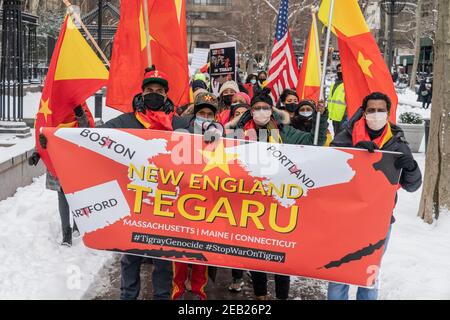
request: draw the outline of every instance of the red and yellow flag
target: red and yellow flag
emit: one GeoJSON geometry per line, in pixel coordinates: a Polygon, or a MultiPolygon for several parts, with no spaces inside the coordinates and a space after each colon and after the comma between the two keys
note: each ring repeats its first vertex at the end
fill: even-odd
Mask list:
{"type": "MultiPolygon", "coordinates": [[[[396,112],[398,99],[391,76],[374,38],[370,32],[360,8],[358,4],[357,0],[335,0],[334,14],[332,20],[333,31],[338,38],[338,42],[341,60],[348,112],[350,118],[361,105],[364,97],[373,92],[377,91],[388,95],[392,102],[390,121],[396,123],[396,112]]],[[[330,0],[323,0],[318,13],[320,19],[327,27],[330,4],[330,0]]]]}
{"type": "Polygon", "coordinates": [[[318,39],[317,25],[315,19],[313,19],[303,61],[299,75],[299,81],[296,90],[300,99],[306,99],[313,100],[317,102],[319,98],[320,92],[321,71],[320,58],[320,49],[318,39]]]}
{"type": "MultiPolygon", "coordinates": [[[[102,62],[95,53],[75,25],[71,17],[68,15],[63,23],[58,40],[55,47],[49,67],[44,86],[35,124],[36,138],[38,140],[39,132],[41,127],[47,127],[70,126],[75,121],[74,108],[85,103],[85,100],[101,88],[106,85],[109,76],[108,71],[102,62]]],[[[46,153],[36,141],[37,148],[43,160],[51,174],[55,175],[54,169],[46,153]]],[[[85,112],[89,112],[88,108],[84,108],[85,112]]],[[[88,117],[93,118],[89,113],[88,117]]]]}
{"type": "Polygon", "coordinates": [[[148,66],[147,47],[143,1],[148,1],[150,31],[150,39],[152,62],[157,69],[167,74],[169,79],[169,97],[173,102],[177,106],[189,103],[189,81],[186,33],[185,0],[136,0],[134,1],[121,1],[121,16],[113,47],[111,65],[106,104],[111,107],[123,112],[132,112],[132,97],[140,92],[145,70],[148,66]]]}

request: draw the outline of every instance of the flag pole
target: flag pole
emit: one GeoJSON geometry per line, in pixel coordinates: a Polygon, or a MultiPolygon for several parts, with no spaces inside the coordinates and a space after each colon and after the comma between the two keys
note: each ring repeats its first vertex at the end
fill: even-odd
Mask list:
{"type": "Polygon", "coordinates": [[[81,26],[88,37],[98,52],[101,56],[107,66],[110,67],[110,64],[108,59],[95,40],[92,35],[87,28],[84,23],[83,23],[79,14],[74,11],[71,3],[67,0],[63,0],[64,4],[67,6],[68,12],[81,26]]]}
{"type": "MultiPolygon", "coordinates": [[[[323,67],[323,71],[321,79],[320,91],[319,100],[324,100],[324,93],[325,81],[328,59],[328,53],[330,40],[331,36],[332,22],[335,0],[330,0],[330,6],[328,20],[328,25],[326,38],[324,52],[323,67]]],[[[314,145],[318,145],[318,139],[320,120],[321,116],[320,112],[317,112],[314,139],[314,145]]]]}
{"type": "Polygon", "coordinates": [[[146,47],[148,62],[148,67],[152,67],[152,60],[151,47],[151,43],[149,21],[149,19],[148,0],[143,0],[144,16],[145,25],[146,41],[146,47]]]}
{"type": "Polygon", "coordinates": [[[321,64],[320,51],[320,46],[318,34],[318,28],[316,16],[317,10],[316,8],[312,7],[312,19],[315,30],[314,36],[316,45],[315,48],[316,53],[317,61],[318,74],[321,79],[322,76],[321,64]]]}

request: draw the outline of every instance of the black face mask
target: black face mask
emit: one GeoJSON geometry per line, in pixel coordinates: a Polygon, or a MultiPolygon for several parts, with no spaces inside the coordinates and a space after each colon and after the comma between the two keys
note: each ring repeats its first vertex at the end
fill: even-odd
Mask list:
{"type": "Polygon", "coordinates": [[[258,80],[260,84],[263,84],[266,80],[267,79],[263,78],[258,80]]]}
{"type": "Polygon", "coordinates": [[[144,107],[150,110],[155,111],[161,110],[165,103],[165,97],[160,94],[156,93],[151,93],[144,96],[144,107]]]}
{"type": "Polygon", "coordinates": [[[290,103],[285,105],[287,111],[290,112],[297,112],[299,106],[297,105],[299,104],[294,103],[290,103]]]}
{"type": "Polygon", "coordinates": [[[233,95],[225,95],[227,96],[223,96],[222,99],[222,100],[225,105],[225,106],[230,107],[232,105],[232,101],[233,95]]]}
{"type": "Polygon", "coordinates": [[[337,78],[338,80],[342,80],[342,72],[337,72],[337,78]]]}

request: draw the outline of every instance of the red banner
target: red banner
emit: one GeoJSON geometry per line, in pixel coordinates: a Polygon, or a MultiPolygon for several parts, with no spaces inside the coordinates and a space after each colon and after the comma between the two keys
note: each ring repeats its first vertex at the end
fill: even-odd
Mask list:
{"type": "Polygon", "coordinates": [[[365,286],[373,285],[380,262],[391,217],[400,172],[393,167],[394,154],[378,152],[371,154],[361,150],[278,144],[223,139],[213,144],[204,144],[201,136],[184,133],[143,130],[45,128],[44,133],[48,139],[48,150],[69,203],[71,211],[88,247],[179,261],[308,277],[365,286]]]}

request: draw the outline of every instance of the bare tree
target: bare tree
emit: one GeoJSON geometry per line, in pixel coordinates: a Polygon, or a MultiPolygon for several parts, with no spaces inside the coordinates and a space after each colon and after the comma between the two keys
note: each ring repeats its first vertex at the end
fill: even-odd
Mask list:
{"type": "Polygon", "coordinates": [[[418,0],[417,4],[416,13],[415,33],[414,54],[414,59],[411,77],[410,82],[410,89],[415,90],[416,79],[417,77],[417,72],[420,56],[420,41],[422,33],[422,25],[420,22],[421,17],[422,13],[422,0],[418,0]]]}
{"type": "Polygon", "coordinates": [[[435,73],[433,101],[433,107],[431,113],[431,123],[428,148],[426,158],[426,167],[422,195],[418,215],[428,223],[432,223],[434,219],[439,217],[440,210],[450,210],[450,92],[448,89],[448,80],[450,76],[450,2],[447,0],[438,0],[438,26],[436,34],[434,66],[435,73]]]}

